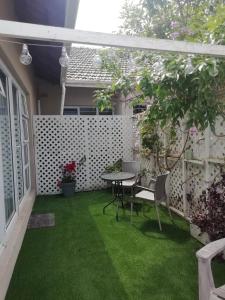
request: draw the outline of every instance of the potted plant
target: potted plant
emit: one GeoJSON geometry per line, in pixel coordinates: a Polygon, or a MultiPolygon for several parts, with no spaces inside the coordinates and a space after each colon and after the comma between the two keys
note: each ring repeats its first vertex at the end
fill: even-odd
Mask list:
{"type": "Polygon", "coordinates": [[[58,180],[57,186],[58,185],[62,190],[62,192],[65,197],[69,197],[74,195],[75,191],[76,181],[76,175],[77,165],[75,161],[73,161],[61,166],[62,176],[61,180],[58,180]]]}
{"type": "Polygon", "coordinates": [[[116,162],[111,165],[106,166],[105,169],[104,173],[120,172],[122,171],[122,159],[117,160],[116,162]]]}

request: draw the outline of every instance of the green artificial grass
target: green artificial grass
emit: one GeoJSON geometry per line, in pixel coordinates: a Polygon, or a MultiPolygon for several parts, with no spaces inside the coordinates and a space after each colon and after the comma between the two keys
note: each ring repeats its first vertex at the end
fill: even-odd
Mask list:
{"type": "MultiPolygon", "coordinates": [[[[109,191],[78,193],[72,198],[64,198],[60,196],[45,196],[37,198],[33,211],[41,213],[54,212],[56,217],[56,226],[52,228],[33,229],[27,230],[10,285],[6,299],[11,300],[118,300],[191,300],[198,299],[197,272],[197,261],[195,255],[196,251],[202,246],[190,237],[188,224],[181,218],[174,216],[175,224],[171,223],[166,210],[160,209],[163,231],[160,233],[154,209],[145,212],[149,219],[141,215],[133,217],[133,226],[129,222],[129,210],[124,214],[120,210],[120,220],[116,223],[115,216],[115,207],[111,206],[106,211],[106,215],[102,214],[103,205],[112,198],[109,191]]],[[[214,267],[217,284],[221,284],[224,278],[225,265],[216,261],[214,267]]]]}

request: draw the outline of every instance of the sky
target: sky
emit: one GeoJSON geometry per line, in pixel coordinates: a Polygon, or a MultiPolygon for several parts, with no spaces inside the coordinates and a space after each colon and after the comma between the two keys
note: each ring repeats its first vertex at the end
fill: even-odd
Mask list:
{"type": "Polygon", "coordinates": [[[125,0],[80,0],[76,25],[75,28],[77,29],[90,31],[111,33],[118,31],[118,28],[121,22],[120,17],[119,19],[121,8],[125,0]]]}

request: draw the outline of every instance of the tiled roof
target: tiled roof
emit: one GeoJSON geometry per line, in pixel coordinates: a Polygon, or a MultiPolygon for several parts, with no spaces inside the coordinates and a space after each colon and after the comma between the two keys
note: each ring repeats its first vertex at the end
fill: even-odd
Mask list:
{"type": "MultiPolygon", "coordinates": [[[[98,49],[94,48],[82,48],[72,47],[70,54],[70,61],[69,66],[67,70],[66,77],[66,83],[79,86],[79,83],[85,84],[86,83],[91,85],[92,83],[93,85],[101,83],[104,84],[110,83],[112,79],[112,74],[107,71],[102,69],[101,66],[97,66],[94,60],[97,53],[98,53],[98,49]]],[[[122,63],[125,70],[127,66],[127,61],[122,63]]]]}

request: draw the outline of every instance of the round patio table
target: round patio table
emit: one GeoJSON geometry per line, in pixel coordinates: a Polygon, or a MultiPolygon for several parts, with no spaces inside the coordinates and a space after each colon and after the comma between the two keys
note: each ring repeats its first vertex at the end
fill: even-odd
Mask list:
{"type": "Polygon", "coordinates": [[[116,219],[118,222],[118,218],[119,204],[121,202],[123,209],[124,207],[123,202],[122,183],[123,181],[132,179],[136,176],[135,175],[134,173],[122,172],[115,172],[111,173],[105,173],[101,175],[101,179],[105,180],[103,181],[111,182],[114,186],[114,196],[113,200],[108,203],[108,204],[104,206],[103,210],[103,214],[105,214],[105,209],[110,205],[116,202],[116,219]]]}

